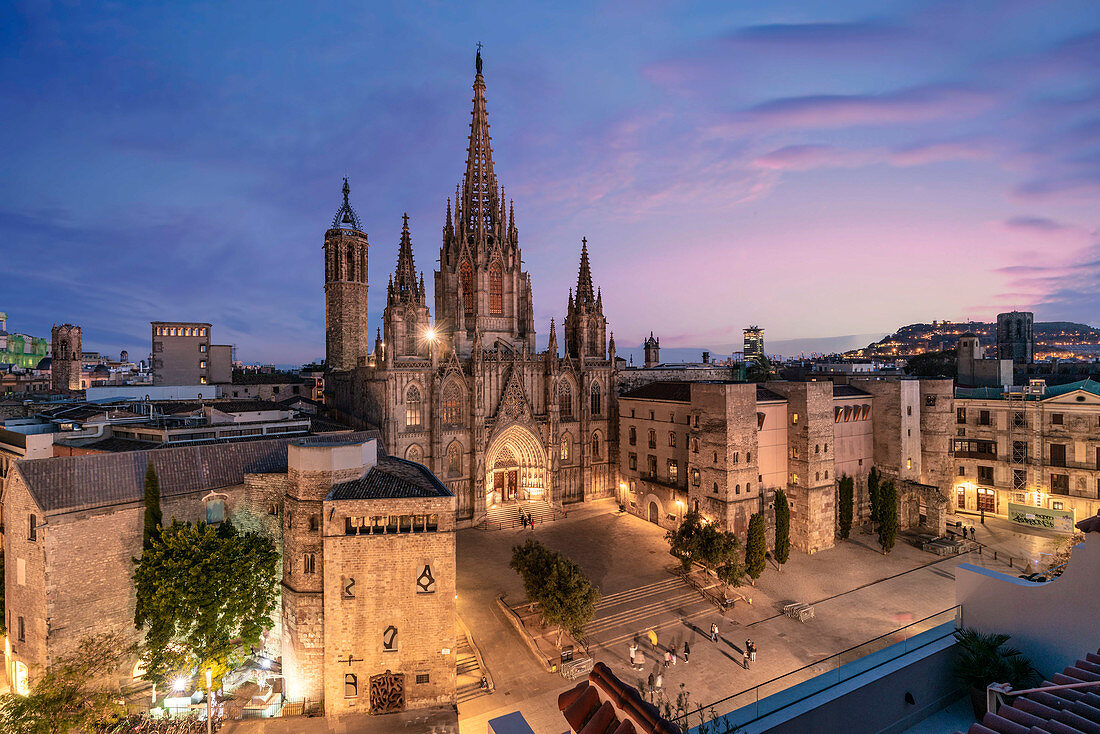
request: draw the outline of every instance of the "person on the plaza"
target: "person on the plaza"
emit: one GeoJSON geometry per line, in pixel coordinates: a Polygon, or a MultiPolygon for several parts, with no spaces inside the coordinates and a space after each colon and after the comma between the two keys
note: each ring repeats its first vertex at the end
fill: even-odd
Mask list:
{"type": "Polygon", "coordinates": [[[671,662],[672,657],[670,651],[666,649],[664,656],[664,663],[663,667],[668,668],[671,662]]]}
{"type": "Polygon", "coordinates": [[[711,629],[711,638],[712,642],[717,643],[719,638],[719,631],[717,623],[712,622],[711,629]]]}
{"type": "Polygon", "coordinates": [[[750,639],[746,639],[745,643],[745,647],[743,655],[743,665],[746,670],[750,669],[751,655],[750,651],[752,643],[750,639]]]}
{"type": "Polygon", "coordinates": [[[671,649],[671,663],[674,667],[677,663],[677,654],[675,646],[671,649]]]}
{"type": "Polygon", "coordinates": [[[661,672],[658,672],[655,681],[655,686],[657,690],[663,689],[663,676],[661,672]]]}
{"type": "Polygon", "coordinates": [[[654,674],[651,672],[648,677],[647,683],[647,687],[651,690],[653,689],[655,685],[654,674]]]}
{"type": "Polygon", "coordinates": [[[657,635],[654,630],[649,630],[647,635],[653,647],[656,648],[658,647],[658,639],[657,635]]]}
{"type": "Polygon", "coordinates": [[[757,648],[755,642],[749,640],[749,654],[751,662],[756,662],[757,648]]]}
{"type": "Polygon", "coordinates": [[[638,648],[637,641],[633,640],[629,648],[630,655],[631,661],[635,658],[638,648]]]}
{"type": "Polygon", "coordinates": [[[683,658],[686,664],[689,660],[690,650],[689,643],[685,640],[683,651],[683,658]]]}

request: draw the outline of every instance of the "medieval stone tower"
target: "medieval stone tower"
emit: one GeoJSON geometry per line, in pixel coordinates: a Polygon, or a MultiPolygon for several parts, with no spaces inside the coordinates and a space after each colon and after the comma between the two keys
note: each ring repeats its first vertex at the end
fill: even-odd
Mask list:
{"type": "Polygon", "coordinates": [[[1010,359],[1016,364],[1029,364],[1033,363],[1034,348],[1033,325],[1033,312],[1025,312],[1014,311],[997,315],[997,335],[998,357],[1002,359],[1010,359]]]}
{"type": "Polygon", "coordinates": [[[51,336],[51,386],[53,390],[68,391],[73,391],[81,389],[82,343],[82,330],[80,326],[69,324],[53,326],[51,336]]]}
{"type": "Polygon", "coordinates": [[[343,202],[333,219],[332,226],[325,234],[324,243],[325,266],[326,326],[326,365],[329,370],[348,370],[365,363],[368,350],[368,282],[367,237],[356,213],[349,203],[349,186],[345,177],[343,187],[343,202]]]}
{"type": "Polygon", "coordinates": [[[659,338],[655,338],[652,331],[650,335],[643,343],[644,355],[644,366],[648,368],[657,366],[660,362],[659,351],[660,351],[659,338]]]}

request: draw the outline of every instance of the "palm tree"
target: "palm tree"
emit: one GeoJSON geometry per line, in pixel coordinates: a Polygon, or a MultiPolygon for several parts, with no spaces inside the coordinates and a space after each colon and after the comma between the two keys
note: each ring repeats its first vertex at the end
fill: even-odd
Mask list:
{"type": "Polygon", "coordinates": [[[1004,645],[1011,637],[1005,634],[987,633],[968,628],[961,628],[954,631],[957,650],[954,668],[954,676],[969,688],[975,715],[980,720],[985,713],[986,689],[990,683],[1008,683],[1016,690],[1039,681],[1039,675],[1027,657],[1018,649],[1004,645]]]}
{"type": "Polygon", "coordinates": [[[746,379],[750,382],[764,382],[775,376],[776,372],[773,364],[766,355],[757,355],[747,362],[746,379]]]}

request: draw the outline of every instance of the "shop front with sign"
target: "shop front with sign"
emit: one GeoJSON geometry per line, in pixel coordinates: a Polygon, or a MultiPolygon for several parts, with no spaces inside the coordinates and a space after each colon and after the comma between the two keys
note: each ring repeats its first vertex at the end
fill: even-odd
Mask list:
{"type": "Polygon", "coordinates": [[[1013,522],[1024,526],[1069,533],[1073,531],[1074,519],[1074,514],[1072,510],[1057,510],[1028,505],[1009,503],[1008,508],[1009,519],[1013,522]]]}

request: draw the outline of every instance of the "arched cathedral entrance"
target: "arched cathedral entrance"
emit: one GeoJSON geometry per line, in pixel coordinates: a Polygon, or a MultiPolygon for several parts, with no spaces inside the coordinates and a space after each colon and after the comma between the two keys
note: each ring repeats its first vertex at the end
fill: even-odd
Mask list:
{"type": "Polygon", "coordinates": [[[486,456],[486,506],[491,507],[506,503],[528,500],[548,501],[546,486],[546,459],[545,452],[538,439],[529,430],[518,425],[511,425],[492,441],[486,456]]]}

